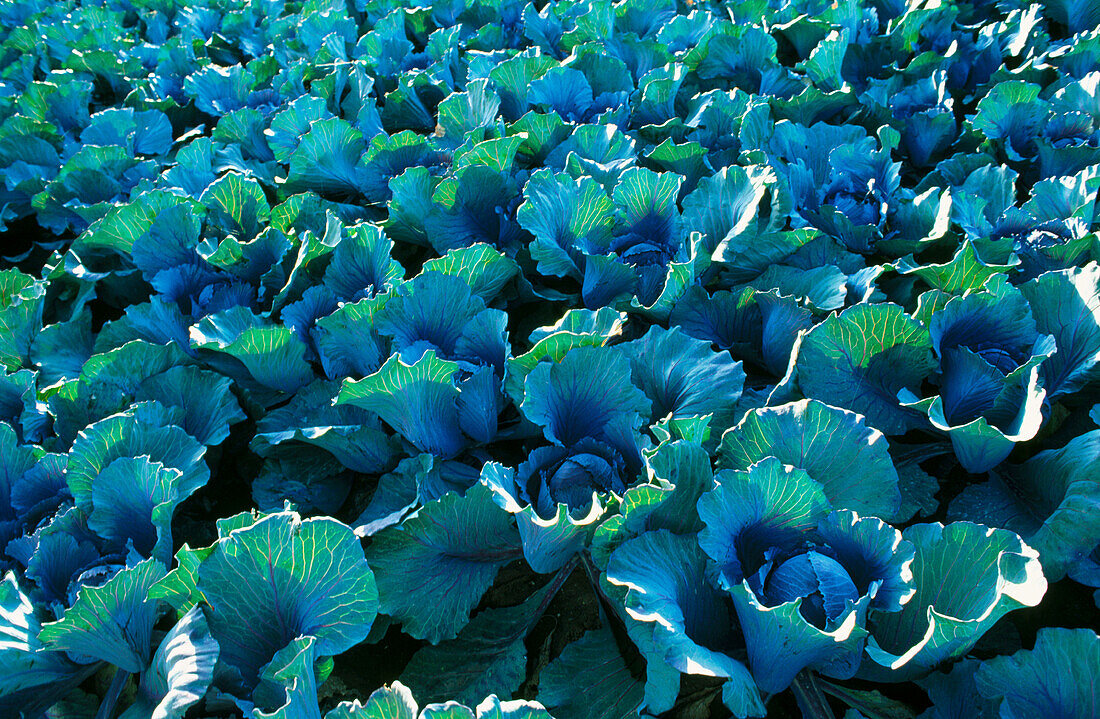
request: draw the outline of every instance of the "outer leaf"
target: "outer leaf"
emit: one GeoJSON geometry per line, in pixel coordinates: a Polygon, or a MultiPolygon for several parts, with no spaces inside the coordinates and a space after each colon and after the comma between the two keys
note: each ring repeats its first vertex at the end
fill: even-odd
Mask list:
{"type": "Polygon", "coordinates": [[[788,209],[791,201],[778,190],[779,181],[772,168],[756,166],[744,168],[735,165],[722,168],[715,175],[700,182],[697,189],[684,199],[684,225],[702,232],[704,236],[704,247],[707,252],[713,252],[715,259],[723,260],[726,256],[736,252],[735,248],[750,242],[759,235],[780,229],[786,221],[785,204],[788,209]],[[770,204],[770,213],[761,214],[761,210],[770,204]],[[768,203],[764,200],[770,195],[768,203]]]}
{"type": "Polygon", "coordinates": [[[336,400],[337,403],[347,403],[373,411],[420,450],[445,458],[454,456],[468,443],[460,430],[457,406],[459,391],[452,378],[458,367],[456,363],[438,359],[433,349],[428,351],[412,365],[403,363],[398,355],[391,356],[379,371],[362,380],[346,380],[336,400]]]}
{"type": "Polygon", "coordinates": [[[92,510],[88,518],[88,527],[120,549],[125,548],[128,542],[143,556],[153,557],[167,565],[170,560],[172,543],[171,522],[176,507],[182,500],[179,489],[182,472],[151,461],[146,457],[121,457],[110,464],[95,478],[92,488],[92,510]]]}
{"type": "Polygon", "coordinates": [[[1066,26],[1071,34],[1084,33],[1100,25],[1100,10],[1096,6],[1081,0],[1049,0],[1042,5],[1051,18],[1066,26]]]}
{"type": "Polygon", "coordinates": [[[124,671],[135,673],[143,671],[149,665],[153,625],[157,617],[157,601],[147,598],[148,591],[157,581],[165,576],[165,568],[153,559],[147,559],[133,567],[122,569],[100,587],[85,586],[78,593],[76,601],[59,621],[49,623],[43,626],[38,638],[53,649],[61,649],[109,662],[124,671]]]}
{"type": "Polygon", "coordinates": [[[809,331],[803,339],[796,361],[799,384],[807,396],[863,414],[869,424],[887,434],[899,434],[919,425],[919,414],[899,406],[897,392],[906,387],[917,387],[936,367],[927,330],[904,312],[900,306],[885,303],[856,305],[839,314],[833,314],[809,331]]]}
{"type": "MultiPolygon", "coordinates": [[[[710,457],[701,444],[687,440],[674,440],[662,444],[652,453],[647,453],[647,461],[651,478],[664,490],[659,501],[644,512],[646,529],[664,528],[677,534],[691,534],[703,528],[695,510],[699,497],[713,486],[713,476],[710,457]]],[[[628,525],[639,512],[631,508],[627,517],[628,525]]],[[[628,497],[624,497],[624,514],[629,501],[628,497]]]]}
{"type": "MultiPolygon", "coordinates": [[[[74,582],[87,568],[102,564],[102,557],[96,546],[94,536],[86,530],[83,513],[76,507],[63,508],[54,519],[27,538],[26,543],[20,542],[9,544],[9,549],[16,558],[26,565],[26,577],[36,582],[43,598],[48,602],[56,602],[58,607],[72,603],[71,591],[79,588],[79,584],[74,582]]],[[[102,581],[117,567],[108,566],[91,573],[90,578],[102,581]]]]}
{"type": "Polygon", "coordinates": [[[626,610],[637,621],[656,623],[654,638],[664,653],[665,661],[681,672],[728,678],[738,688],[729,694],[742,700],[734,711],[737,716],[764,716],[764,707],[748,669],[730,655],[736,645],[732,608],[722,594],[710,586],[706,579],[706,558],[692,538],[678,536],[662,530],[644,534],[625,543],[612,554],[607,572],[609,582],[627,587],[626,610]]]}
{"type": "Polygon", "coordinates": [[[968,486],[952,502],[947,516],[1005,528],[1016,532],[1038,551],[1045,575],[1051,582],[1061,578],[1100,544],[1100,431],[1092,431],[1076,437],[1062,448],[1042,451],[1019,466],[1005,465],[990,482],[968,486]]]}
{"type": "Polygon", "coordinates": [[[801,600],[770,607],[761,604],[744,583],[729,587],[749,649],[750,662],[757,685],[765,692],[773,693],[787,689],[798,672],[808,667],[818,668],[832,664],[851,664],[846,659],[853,655],[857,658],[868,632],[859,624],[860,614],[854,608],[846,613],[844,621],[826,631],[810,625],[800,614],[801,600]]]}
{"type": "Polygon", "coordinates": [[[802,400],[777,407],[768,407],[749,411],[738,426],[724,433],[718,452],[718,467],[744,470],[768,456],[776,457],[786,464],[801,468],[820,484],[832,506],[889,518],[900,508],[901,496],[898,487],[898,475],[888,451],[888,443],[880,431],[867,426],[863,417],[853,412],[829,406],[816,400],[802,400]]]}
{"type": "Polygon", "coordinates": [[[582,638],[567,646],[557,658],[544,668],[539,677],[539,700],[551,710],[558,719],[625,719],[636,716],[644,698],[644,683],[633,675],[619,651],[613,634],[608,627],[587,632],[582,638]],[[586,683],[583,691],[579,691],[576,683],[577,677],[589,677],[593,680],[586,683]]]}
{"type": "Polygon", "coordinates": [[[252,480],[251,492],[254,503],[261,511],[272,512],[282,510],[288,501],[300,511],[316,514],[332,514],[337,512],[349,495],[354,475],[330,455],[318,449],[285,447],[276,449],[267,456],[256,478],[252,480]]]}
{"type": "Polygon", "coordinates": [[[497,172],[512,172],[516,154],[521,146],[527,141],[527,137],[521,134],[516,136],[492,139],[476,143],[471,146],[468,139],[457,151],[453,167],[455,172],[472,165],[478,165],[487,167],[497,172]]]}
{"type": "Polygon", "coordinates": [[[1015,153],[1025,153],[1046,112],[1046,103],[1037,99],[1041,88],[1037,85],[1020,81],[1011,81],[997,84],[979,101],[972,125],[990,139],[1001,139],[1015,153]]]}
{"type": "Polygon", "coordinates": [[[256,425],[257,433],[251,443],[252,449],[262,456],[271,455],[273,447],[294,441],[312,445],[326,451],[348,468],[360,473],[375,474],[389,469],[395,460],[396,443],[381,427],[376,416],[357,406],[333,404],[333,399],[339,388],[338,384],[317,381],[299,390],[288,404],[267,413],[256,425]]]}
{"type": "Polygon", "coordinates": [[[731,349],[747,361],[761,365],[774,375],[781,377],[787,371],[793,347],[801,331],[812,327],[812,315],[810,310],[799,305],[793,297],[781,297],[775,292],[763,293],[748,287],[736,292],[717,291],[711,296],[700,286],[696,285],[689,289],[672,313],[670,323],[680,326],[686,334],[710,341],[722,349],[731,349]]]}
{"type": "Polygon", "coordinates": [[[990,278],[1011,269],[1011,265],[991,265],[984,262],[978,255],[972,242],[965,240],[949,263],[920,265],[906,260],[898,261],[896,269],[903,274],[914,274],[922,279],[931,287],[950,294],[961,294],[969,290],[980,290],[990,278]]]}
{"type": "Polygon", "coordinates": [[[29,364],[32,343],[41,330],[46,290],[45,284],[15,269],[8,269],[0,272],[0,363],[11,372],[29,364]]]}
{"type": "Polygon", "coordinates": [[[77,383],[67,383],[61,391],[50,397],[50,406],[57,418],[55,428],[62,443],[72,442],[78,432],[94,422],[110,415],[125,411],[134,401],[144,381],[184,362],[186,355],[174,344],[161,345],[142,340],[133,340],[111,350],[94,355],[84,362],[77,383]]]}
{"type": "Polygon", "coordinates": [[[201,196],[200,202],[209,209],[211,221],[242,241],[257,236],[270,216],[270,208],[262,187],[255,179],[244,177],[237,173],[228,173],[208,187],[201,196]]]}
{"type": "Polygon", "coordinates": [[[470,612],[493,581],[500,567],[520,556],[519,538],[508,514],[496,506],[487,488],[475,484],[464,497],[451,493],[425,505],[401,524],[375,535],[369,550],[370,562],[377,571],[381,611],[401,621],[407,634],[435,643],[455,637],[466,622],[470,612]]]}
{"type": "Polygon", "coordinates": [[[349,377],[357,380],[378,370],[385,358],[383,341],[373,328],[373,317],[388,299],[389,295],[381,295],[376,297],[342,305],[329,315],[318,319],[310,333],[327,376],[332,379],[349,377]]]}
{"type": "MultiPolygon", "coordinates": [[[[525,396],[524,384],[531,371],[543,361],[560,362],[571,349],[584,346],[601,346],[607,343],[609,336],[616,332],[584,331],[563,330],[558,332],[551,332],[537,340],[534,346],[527,352],[519,356],[507,359],[504,390],[517,406],[521,405],[525,396]]],[[[600,308],[607,311],[611,308],[600,308]]]]}
{"type": "Polygon", "coordinates": [[[92,425],[80,433],[70,453],[66,479],[77,505],[89,514],[93,511],[96,478],[118,459],[144,456],[182,473],[177,486],[179,495],[186,498],[209,480],[209,470],[203,460],[205,449],[179,427],[150,425],[139,410],[109,417],[92,425]]]}
{"type": "Polygon", "coordinates": [[[34,449],[20,444],[15,431],[7,423],[0,423],[0,537],[6,542],[18,536],[21,517],[16,502],[13,502],[13,491],[20,480],[35,466],[37,459],[34,449]]]}
{"type": "Polygon", "coordinates": [[[344,236],[333,252],[331,261],[324,274],[324,283],[339,299],[350,300],[378,294],[401,279],[404,273],[400,265],[390,257],[394,243],[384,235],[381,227],[367,222],[344,228],[344,236]]]}
{"type": "Polygon", "coordinates": [[[643,416],[648,415],[649,403],[644,394],[629,382],[630,368],[626,359],[617,349],[598,347],[581,347],[569,351],[559,363],[539,363],[526,377],[524,398],[521,408],[527,417],[543,427],[547,439],[566,445],[572,444],[584,437],[606,440],[615,438],[612,428],[621,427],[632,430],[641,425],[643,416]]]}
{"type": "Polygon", "coordinates": [[[424,263],[423,272],[437,271],[444,274],[457,276],[464,280],[474,294],[487,303],[494,299],[504,286],[520,271],[515,261],[502,254],[488,245],[479,243],[469,247],[452,250],[442,257],[431,259],[424,263]]]}
{"type": "Polygon", "coordinates": [[[355,195],[361,186],[362,172],[357,166],[365,148],[364,136],[344,119],[331,118],[311,123],[308,131],[291,155],[289,171],[286,178],[286,188],[289,193],[311,190],[325,196],[346,197],[355,195]]]}
{"type": "Polygon", "coordinates": [[[902,533],[917,548],[913,570],[916,595],[897,613],[872,612],[867,621],[871,633],[860,675],[880,681],[902,681],[927,671],[941,662],[963,656],[1003,614],[1018,608],[1037,605],[1046,591],[1047,583],[1038,560],[1038,553],[1010,531],[964,522],[956,522],[946,526],[938,523],[913,525],[902,533]]]}
{"type": "Polygon", "coordinates": [[[438,107],[438,123],[437,136],[442,137],[448,146],[456,147],[461,144],[466,136],[481,128],[490,127],[498,115],[501,101],[487,79],[478,79],[469,83],[465,92],[455,92],[448,96],[438,107]]]}
{"type": "Polygon", "coordinates": [[[575,181],[564,173],[556,174],[547,168],[532,174],[524,190],[525,201],[517,211],[517,219],[522,226],[536,237],[531,251],[541,273],[554,276],[571,276],[578,280],[582,279],[582,267],[577,263],[584,254],[604,254],[610,239],[614,218],[613,203],[599,183],[587,177],[575,181]]]}
{"type": "Polygon", "coordinates": [[[251,714],[251,719],[321,719],[317,695],[318,679],[315,665],[318,660],[317,639],[311,636],[302,636],[293,640],[277,652],[270,662],[262,669],[259,685],[251,695],[257,706],[251,714]]]}
{"type": "MultiPolygon", "coordinates": [[[[582,334],[591,333],[608,339],[620,334],[627,317],[626,313],[618,312],[610,308],[602,308],[598,310],[578,309],[568,310],[556,323],[536,329],[529,335],[529,341],[536,344],[555,334],[565,332],[582,334]]],[[[560,360],[561,356],[556,356],[555,361],[560,360]]]]}
{"type": "Polygon", "coordinates": [[[637,290],[638,278],[638,270],[611,255],[589,255],[584,262],[584,274],[581,291],[583,303],[587,308],[598,308],[615,305],[625,301],[637,290]]]}
{"type": "Polygon", "coordinates": [[[253,524],[231,531],[216,543],[197,569],[197,587],[208,602],[205,612],[212,633],[221,648],[221,660],[239,669],[246,683],[255,684],[261,668],[288,642],[304,634],[317,638],[317,653],[323,656],[341,653],[366,638],[378,610],[378,594],[373,574],[362,553],[359,541],[348,526],[329,518],[301,519],[295,512],[280,512],[264,517],[253,524]]]}
{"type": "Polygon", "coordinates": [[[314,378],[313,371],[306,359],[307,346],[289,327],[265,325],[245,308],[239,306],[207,317],[190,329],[191,346],[223,352],[239,360],[256,382],[282,392],[293,392],[314,378]]]}
{"type": "Polygon", "coordinates": [[[446,701],[448,702],[431,704],[425,706],[421,713],[421,719],[475,719],[475,713],[468,707],[455,701],[446,701]]]}
{"type": "Polygon", "coordinates": [[[229,378],[191,366],[178,366],[143,381],[135,396],[137,400],[155,400],[166,406],[184,408],[185,414],[180,426],[200,443],[206,446],[219,445],[228,435],[230,426],[246,418],[231,390],[232,383],[229,378]]]}
{"type": "Polygon", "coordinates": [[[476,719],[551,719],[550,715],[542,705],[537,702],[520,700],[500,701],[495,695],[491,695],[476,706],[476,719]]]}
{"type": "Polygon", "coordinates": [[[364,705],[357,700],[350,702],[343,702],[326,714],[325,719],[417,719],[418,707],[410,690],[398,680],[373,691],[364,705]]]}
{"type": "Polygon", "coordinates": [[[198,568],[202,561],[214,551],[214,547],[192,549],[185,542],[175,555],[177,566],[151,588],[149,594],[150,598],[163,599],[176,608],[181,616],[204,600],[198,588],[198,568]]]}
{"type": "Polygon", "coordinates": [[[139,194],[131,203],[121,204],[113,208],[101,219],[92,224],[87,233],[82,233],[72,246],[76,251],[86,253],[106,250],[116,254],[130,253],[138,239],[149,231],[158,215],[165,209],[182,203],[195,204],[193,200],[185,200],[175,193],[161,190],[155,190],[139,194]]]}
{"type": "Polygon", "coordinates": [[[916,682],[926,691],[933,703],[930,709],[920,715],[920,719],[996,719],[997,713],[993,702],[988,701],[979,694],[974,682],[974,675],[982,663],[975,659],[965,658],[954,664],[948,672],[934,672],[916,682]]]}
{"type": "Polygon", "coordinates": [[[1031,305],[1039,333],[1054,335],[1058,351],[1043,364],[1044,384],[1051,399],[1075,392],[1100,377],[1100,265],[1091,262],[1083,267],[1046,273],[1019,287],[1031,305]]]}
{"type": "Polygon", "coordinates": [[[544,612],[556,589],[552,583],[535,592],[518,606],[487,609],[476,615],[457,637],[433,646],[424,647],[413,656],[402,676],[423,700],[443,700],[448,697],[461,702],[474,703],[490,693],[513,694],[526,678],[527,654],[524,640],[544,612]]]}
{"type": "Polygon", "coordinates": [[[658,244],[671,244],[679,230],[679,214],[675,203],[682,180],[676,173],[658,173],[641,167],[631,167],[621,174],[613,192],[613,200],[620,214],[621,223],[616,234],[620,236],[632,233],[645,235],[644,240],[658,244]]]}
{"type": "Polygon", "coordinates": [[[653,403],[652,421],[670,416],[675,419],[703,415],[712,415],[711,426],[718,432],[733,424],[738,400],[744,385],[745,374],[740,362],[736,362],[726,353],[715,353],[706,342],[688,336],[675,327],[667,331],[655,325],[641,338],[626,345],[634,383],[640,386],[653,403]]]}
{"type": "Polygon", "coordinates": [[[1084,719],[1100,714],[1100,696],[1094,680],[1100,670],[1100,638],[1091,629],[1040,628],[1033,650],[1020,651],[1011,656],[997,656],[983,663],[974,676],[978,689],[985,698],[1001,701],[1000,717],[1049,717],[1053,719],[1084,719]]]}
{"type": "Polygon", "coordinates": [[[510,175],[500,173],[490,167],[475,164],[464,167],[458,174],[443,180],[435,190],[432,197],[434,204],[424,222],[424,228],[429,242],[438,253],[479,243],[485,243],[500,247],[512,246],[522,233],[500,203],[502,198],[515,196],[516,189],[510,175]]]}
{"type": "Polygon", "coordinates": [[[121,719],[138,719],[144,717],[155,719],[182,719],[188,709],[202,699],[211,683],[219,651],[218,644],[210,635],[206,620],[199,608],[195,607],[182,617],[163,639],[154,656],[150,667],[142,676],[134,704],[122,714],[121,719]]]}
{"type": "Polygon", "coordinates": [[[502,310],[486,309],[484,303],[460,277],[427,271],[401,286],[392,298],[374,316],[375,327],[380,334],[393,337],[393,347],[407,361],[417,361],[426,349],[433,348],[443,357],[475,364],[502,367],[507,351],[505,328],[508,318],[502,310]],[[439,312],[440,307],[448,308],[447,312],[439,312]]]}
{"type": "Polygon", "coordinates": [[[31,600],[21,589],[14,573],[8,572],[0,583],[0,652],[0,664],[6,669],[0,676],[0,711],[16,716],[21,711],[41,711],[62,697],[97,668],[97,664],[81,667],[68,660],[63,653],[44,651],[38,637],[41,625],[31,600]]]}
{"type": "Polygon", "coordinates": [[[804,301],[811,308],[822,311],[841,309],[844,305],[847,294],[848,275],[835,266],[827,264],[807,269],[782,265],[771,265],[761,275],[750,282],[749,286],[765,292],[773,290],[782,296],[791,296],[804,301]]]}

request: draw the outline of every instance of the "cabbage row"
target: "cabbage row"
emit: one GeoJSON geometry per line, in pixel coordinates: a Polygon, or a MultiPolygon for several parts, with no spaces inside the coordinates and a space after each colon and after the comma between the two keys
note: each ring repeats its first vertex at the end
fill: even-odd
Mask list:
{"type": "Polygon", "coordinates": [[[1091,592],[1100,585],[1100,344],[1100,5],[1090,0],[438,0],[0,0],[0,34],[0,716],[33,718],[622,719],[637,717],[1092,717],[1100,713],[1100,617],[1091,592]]]}

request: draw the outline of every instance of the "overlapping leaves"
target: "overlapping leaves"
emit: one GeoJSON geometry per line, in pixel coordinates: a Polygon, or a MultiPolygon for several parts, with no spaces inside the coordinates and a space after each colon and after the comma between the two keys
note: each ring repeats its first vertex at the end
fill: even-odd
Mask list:
{"type": "Polygon", "coordinates": [[[972,715],[1068,714],[1094,703],[1079,681],[1032,677],[1036,663],[1082,678],[1095,666],[1091,632],[1041,630],[1033,650],[1011,648],[1016,609],[1038,605],[1051,581],[1063,598],[1100,584],[1095,423],[1100,331],[1096,193],[1100,185],[1100,18],[1088,2],[687,3],[586,0],[427,3],[31,2],[0,5],[0,226],[5,240],[0,278],[0,591],[7,679],[0,681],[0,711],[168,717],[225,715],[326,717],[546,716],[535,697],[564,719],[713,713],[717,701],[738,717],[783,709],[788,684],[803,701],[816,682],[857,711],[875,713],[861,680],[909,701],[916,680],[941,716],[965,697],[972,715]],[[365,703],[329,701],[368,653],[380,688],[365,703]],[[399,676],[424,697],[463,700],[418,708],[399,676]],[[595,673],[604,679],[580,690],[571,678],[595,673]]]}

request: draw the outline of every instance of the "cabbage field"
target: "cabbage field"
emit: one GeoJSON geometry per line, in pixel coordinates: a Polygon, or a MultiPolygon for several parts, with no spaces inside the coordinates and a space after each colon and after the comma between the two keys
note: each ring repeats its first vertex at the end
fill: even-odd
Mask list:
{"type": "Polygon", "coordinates": [[[1090,719],[1100,716],[1100,10],[1098,0],[0,0],[0,719],[784,719],[1090,719]]]}

